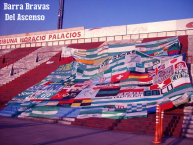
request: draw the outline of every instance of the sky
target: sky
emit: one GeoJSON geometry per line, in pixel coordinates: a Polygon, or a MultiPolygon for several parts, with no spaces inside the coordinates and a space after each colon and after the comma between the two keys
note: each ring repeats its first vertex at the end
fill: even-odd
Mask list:
{"type": "MultiPolygon", "coordinates": [[[[65,0],[64,6],[63,29],[66,28],[79,27],[84,26],[86,29],[103,27],[124,25],[144,23],[152,22],[173,20],[182,19],[193,18],[193,0],[65,0]]],[[[0,0],[0,36],[5,35],[34,32],[42,31],[53,30],[57,29],[58,14],[59,4],[59,0],[0,0]],[[41,21],[29,20],[17,20],[18,14],[23,15],[45,15],[45,20],[41,21]],[[49,4],[49,10],[27,10],[25,3],[34,4],[49,4]],[[12,4],[23,4],[23,10],[18,9],[10,10],[5,9],[5,3],[12,4]],[[5,20],[5,15],[7,14],[11,15],[15,14],[15,20],[5,20]]]]}

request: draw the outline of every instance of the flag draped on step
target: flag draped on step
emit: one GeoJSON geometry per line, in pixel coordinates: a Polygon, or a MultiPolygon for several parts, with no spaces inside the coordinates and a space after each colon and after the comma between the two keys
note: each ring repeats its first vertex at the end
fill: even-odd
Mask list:
{"type": "Polygon", "coordinates": [[[187,102],[192,94],[192,86],[190,80],[187,66],[184,60],[184,55],[179,55],[180,47],[180,43],[177,36],[170,38],[154,41],[138,44],[110,45],[104,43],[76,44],[70,45],[62,50],[61,65],[47,77],[37,84],[20,93],[7,103],[7,107],[0,111],[0,115],[7,116],[22,116],[45,117],[74,117],[81,118],[96,117],[105,118],[124,119],[134,117],[145,117],[149,113],[155,112],[156,101],[160,104],[161,108],[165,110],[187,102]]]}

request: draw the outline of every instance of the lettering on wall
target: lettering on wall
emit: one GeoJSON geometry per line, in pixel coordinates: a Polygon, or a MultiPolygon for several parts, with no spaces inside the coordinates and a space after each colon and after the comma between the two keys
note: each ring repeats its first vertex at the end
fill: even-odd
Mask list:
{"type": "Polygon", "coordinates": [[[84,36],[84,31],[70,31],[72,32],[67,32],[51,34],[39,35],[32,36],[28,36],[12,38],[6,38],[0,39],[0,45],[15,44],[28,43],[39,42],[50,41],[61,40],[76,39],[83,38],[84,36]]]}

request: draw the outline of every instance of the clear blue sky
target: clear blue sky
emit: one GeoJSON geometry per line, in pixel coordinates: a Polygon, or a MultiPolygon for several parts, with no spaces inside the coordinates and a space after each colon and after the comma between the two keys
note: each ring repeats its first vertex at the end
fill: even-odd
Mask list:
{"type": "MultiPolygon", "coordinates": [[[[193,18],[193,0],[65,0],[64,16],[63,21],[63,28],[67,28],[83,26],[87,29],[92,28],[123,25],[143,23],[161,21],[173,20],[180,19],[193,18]]],[[[22,33],[42,31],[51,30],[57,29],[58,10],[59,6],[59,0],[0,0],[0,35],[6,35],[22,33]],[[45,21],[5,21],[5,14],[14,14],[31,15],[45,15],[45,21]],[[25,3],[36,4],[50,4],[49,10],[25,10],[25,3]],[[24,4],[24,10],[4,10],[4,3],[13,4],[24,4]]]]}

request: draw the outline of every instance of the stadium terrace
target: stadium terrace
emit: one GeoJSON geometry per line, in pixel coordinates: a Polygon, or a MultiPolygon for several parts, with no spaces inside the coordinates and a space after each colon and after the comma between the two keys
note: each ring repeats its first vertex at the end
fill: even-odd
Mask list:
{"type": "Polygon", "coordinates": [[[193,18],[187,19],[130,25],[127,25],[89,29],[82,27],[71,28],[11,35],[7,36],[0,36],[0,53],[2,61],[0,73],[0,88],[4,91],[0,91],[0,116],[19,118],[56,123],[101,128],[106,129],[148,134],[154,134],[158,138],[157,134],[161,134],[180,137],[189,137],[193,138],[193,90],[192,85],[193,71],[193,26],[192,28],[193,18]]]}

